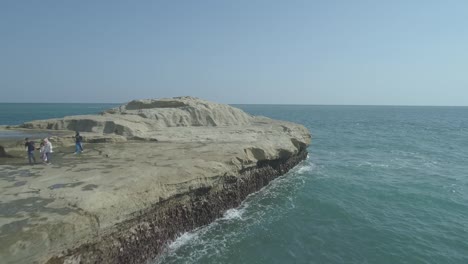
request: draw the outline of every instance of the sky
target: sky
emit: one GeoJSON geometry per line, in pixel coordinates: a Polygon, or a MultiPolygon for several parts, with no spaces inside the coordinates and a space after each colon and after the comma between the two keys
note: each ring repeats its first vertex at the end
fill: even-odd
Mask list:
{"type": "Polygon", "coordinates": [[[346,0],[300,1],[248,0],[224,1],[220,0],[114,1],[50,1],[0,0],[0,102],[104,102],[121,103],[140,98],[158,98],[189,95],[223,103],[377,105],[468,105],[468,1],[396,0],[346,0]]]}

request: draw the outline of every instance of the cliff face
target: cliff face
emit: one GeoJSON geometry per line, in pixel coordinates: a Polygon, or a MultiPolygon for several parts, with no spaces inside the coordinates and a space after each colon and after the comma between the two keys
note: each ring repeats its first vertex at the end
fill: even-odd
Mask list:
{"type": "MultiPolygon", "coordinates": [[[[276,177],[286,172],[306,157],[310,138],[308,130],[301,125],[262,117],[251,116],[238,109],[189,97],[154,100],[137,100],[98,115],[78,116],[29,122],[21,127],[26,128],[68,130],[51,139],[55,146],[52,166],[25,166],[23,158],[0,158],[0,186],[1,190],[0,215],[0,257],[7,263],[81,263],[141,263],[157,255],[165,244],[181,233],[211,222],[228,209],[237,206],[249,194],[258,190],[276,177]],[[85,153],[73,156],[73,142],[71,137],[76,129],[82,132],[85,139],[85,153]],[[108,121],[114,124],[114,129],[109,129],[108,121]]],[[[0,142],[9,155],[23,155],[16,142],[0,142]]]]}

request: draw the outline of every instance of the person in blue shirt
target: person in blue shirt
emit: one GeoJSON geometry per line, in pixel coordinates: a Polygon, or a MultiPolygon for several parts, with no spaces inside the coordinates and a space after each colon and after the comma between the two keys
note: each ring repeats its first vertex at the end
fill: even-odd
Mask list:
{"type": "Polygon", "coordinates": [[[30,166],[31,165],[36,163],[36,160],[34,155],[35,145],[34,141],[30,141],[29,138],[25,138],[25,147],[27,150],[28,158],[30,166]]]}
{"type": "Polygon", "coordinates": [[[82,142],[83,138],[82,137],[77,130],[75,137],[74,136],[75,140],[75,154],[77,154],[83,152],[82,142]]]}

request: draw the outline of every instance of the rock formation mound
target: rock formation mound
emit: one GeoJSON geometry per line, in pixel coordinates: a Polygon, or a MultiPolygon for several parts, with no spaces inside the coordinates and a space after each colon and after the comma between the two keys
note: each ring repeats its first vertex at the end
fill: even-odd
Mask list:
{"type": "Polygon", "coordinates": [[[250,116],[241,110],[230,106],[211,102],[192,97],[177,97],[175,98],[154,100],[156,99],[135,100],[116,108],[104,112],[104,114],[116,115],[137,115],[144,118],[149,119],[156,123],[162,127],[187,126],[217,126],[244,125],[250,123],[250,116]]]}
{"type": "Polygon", "coordinates": [[[146,133],[159,129],[167,127],[212,126],[226,126],[245,125],[250,123],[252,119],[250,115],[239,109],[230,106],[207,101],[192,97],[174,97],[176,98],[134,100],[119,107],[107,110],[98,115],[92,115],[72,116],[63,118],[35,121],[24,123],[22,127],[27,128],[44,129],[67,130],[90,132],[95,132],[107,134],[113,133],[119,135],[130,137],[145,137],[146,133]]]}

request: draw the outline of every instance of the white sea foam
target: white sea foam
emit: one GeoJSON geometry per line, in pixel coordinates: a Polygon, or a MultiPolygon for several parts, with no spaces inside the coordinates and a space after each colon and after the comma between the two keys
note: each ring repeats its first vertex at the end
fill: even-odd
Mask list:
{"type": "Polygon", "coordinates": [[[227,220],[238,219],[242,219],[242,216],[245,211],[245,208],[232,208],[234,209],[230,209],[225,212],[222,219],[227,220]]]}
{"type": "Polygon", "coordinates": [[[314,164],[310,163],[308,164],[306,164],[301,166],[297,169],[297,173],[301,174],[305,174],[310,172],[314,170],[315,166],[314,164]]]}
{"type": "Polygon", "coordinates": [[[288,174],[307,174],[311,172],[316,169],[316,165],[310,160],[309,159],[309,155],[307,155],[307,158],[294,167],[288,174]]]}
{"type": "Polygon", "coordinates": [[[198,236],[196,232],[188,232],[184,233],[180,236],[168,246],[170,250],[175,250],[186,244],[190,241],[198,236]]]}
{"type": "Polygon", "coordinates": [[[365,162],[358,164],[357,167],[364,167],[381,168],[388,168],[391,166],[388,164],[380,163],[376,162],[372,162],[366,161],[365,162]]]}

